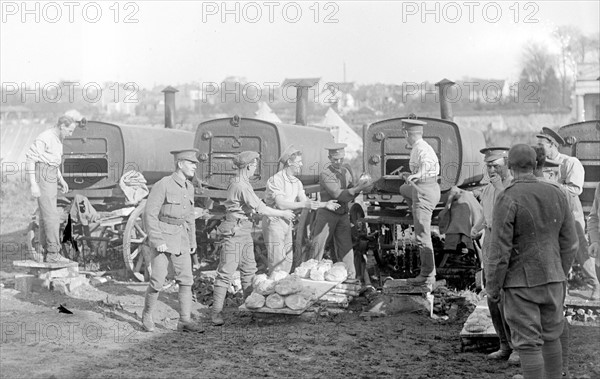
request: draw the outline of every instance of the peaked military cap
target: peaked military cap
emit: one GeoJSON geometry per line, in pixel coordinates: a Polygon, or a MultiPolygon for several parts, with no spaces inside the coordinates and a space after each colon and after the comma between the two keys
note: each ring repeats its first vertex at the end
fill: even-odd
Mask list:
{"type": "Polygon", "coordinates": [[[508,157],[508,153],[509,149],[508,147],[489,147],[480,150],[480,153],[484,154],[484,161],[487,162],[491,162],[501,158],[504,158],[508,157]]]}
{"type": "Polygon", "coordinates": [[[518,144],[511,147],[509,151],[508,156],[509,166],[513,167],[526,168],[536,168],[536,154],[535,150],[528,145],[524,144],[518,144]]]}
{"type": "Polygon", "coordinates": [[[544,168],[556,168],[560,167],[560,162],[558,161],[547,158],[545,161],[544,166],[544,168]]]}
{"type": "Polygon", "coordinates": [[[257,159],[260,157],[259,153],[258,153],[254,151],[243,151],[236,156],[233,161],[234,166],[238,168],[243,168],[249,164],[255,159],[257,159]]]}
{"type": "Polygon", "coordinates": [[[290,145],[283,153],[280,157],[279,160],[280,162],[285,164],[288,159],[289,159],[291,155],[301,152],[301,150],[294,147],[294,145],[290,145]]]}
{"type": "Polygon", "coordinates": [[[551,129],[547,127],[543,127],[541,133],[537,134],[536,137],[539,138],[543,138],[548,140],[560,146],[565,144],[564,140],[558,133],[551,129]]]}
{"type": "Polygon", "coordinates": [[[423,130],[423,126],[427,124],[426,122],[415,119],[402,119],[403,130],[410,131],[418,131],[422,132],[423,130]]]}
{"type": "Polygon", "coordinates": [[[194,148],[190,149],[186,149],[173,151],[169,152],[174,155],[175,160],[187,160],[192,162],[199,163],[197,156],[199,152],[199,150],[194,148]]]}
{"type": "Polygon", "coordinates": [[[344,158],[345,154],[345,149],[348,145],[344,143],[336,143],[329,145],[324,148],[329,151],[329,156],[335,159],[337,159],[344,158]]]}

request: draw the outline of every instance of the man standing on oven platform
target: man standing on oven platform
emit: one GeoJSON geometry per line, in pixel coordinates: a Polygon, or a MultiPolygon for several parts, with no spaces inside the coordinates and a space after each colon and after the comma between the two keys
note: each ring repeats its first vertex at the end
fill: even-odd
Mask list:
{"type": "Polygon", "coordinates": [[[426,284],[431,285],[435,282],[436,273],[433,246],[431,236],[431,222],[433,211],[440,200],[441,194],[438,178],[440,170],[438,157],[433,149],[423,138],[423,129],[426,123],[415,119],[402,119],[403,129],[408,144],[412,147],[409,161],[410,173],[404,171],[401,175],[406,182],[400,188],[400,193],[405,199],[408,205],[412,209],[415,238],[420,254],[420,272],[417,277],[408,279],[409,284],[420,285],[426,284]]]}

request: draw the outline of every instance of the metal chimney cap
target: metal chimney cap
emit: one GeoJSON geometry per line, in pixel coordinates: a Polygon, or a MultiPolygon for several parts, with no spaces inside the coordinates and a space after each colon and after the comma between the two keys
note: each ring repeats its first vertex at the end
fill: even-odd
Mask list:
{"type": "Polygon", "coordinates": [[[318,83],[320,80],[320,78],[297,78],[295,79],[285,79],[281,86],[285,86],[306,87],[311,87],[318,83]]]}
{"type": "Polygon", "coordinates": [[[180,92],[177,89],[171,86],[168,86],[165,88],[160,92],[169,93],[173,93],[180,92]]]}
{"type": "Polygon", "coordinates": [[[457,83],[445,78],[440,81],[436,83],[435,82],[435,86],[449,85],[453,85],[457,83]]]}

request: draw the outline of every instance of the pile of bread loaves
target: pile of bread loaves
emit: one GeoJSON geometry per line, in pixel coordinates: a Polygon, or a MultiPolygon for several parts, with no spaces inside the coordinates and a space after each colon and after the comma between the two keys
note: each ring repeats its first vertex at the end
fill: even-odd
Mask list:
{"type": "Polygon", "coordinates": [[[294,272],[298,277],[318,281],[324,281],[341,282],[346,280],[348,276],[348,272],[346,266],[342,261],[334,264],[331,260],[323,259],[325,260],[318,261],[314,259],[311,259],[302,263],[300,266],[296,268],[294,272]]]}
{"type": "Polygon", "coordinates": [[[310,259],[296,268],[293,274],[289,275],[285,272],[281,271],[274,271],[269,277],[265,274],[257,275],[254,280],[253,285],[254,290],[251,294],[245,301],[245,307],[252,309],[256,309],[266,307],[274,309],[278,309],[286,307],[296,311],[305,308],[311,300],[315,300],[316,297],[314,288],[303,286],[301,279],[309,279],[317,281],[324,281],[341,282],[347,279],[348,275],[347,269],[345,264],[340,262],[335,264],[330,260],[325,260],[319,261],[310,259]]]}
{"type": "Polygon", "coordinates": [[[274,309],[289,308],[293,310],[297,310],[305,308],[311,300],[316,298],[315,289],[303,286],[301,278],[294,274],[290,275],[281,271],[274,271],[269,278],[266,274],[257,275],[254,280],[253,285],[254,290],[251,294],[245,301],[245,306],[250,309],[256,309],[266,307],[274,309]]]}

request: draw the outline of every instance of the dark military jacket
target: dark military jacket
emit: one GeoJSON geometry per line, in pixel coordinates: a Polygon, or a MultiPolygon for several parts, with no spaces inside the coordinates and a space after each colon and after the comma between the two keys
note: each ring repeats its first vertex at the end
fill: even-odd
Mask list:
{"type": "Polygon", "coordinates": [[[320,193],[321,201],[326,202],[330,200],[337,200],[341,206],[335,211],[330,211],[341,215],[348,212],[348,203],[354,200],[356,196],[349,193],[348,188],[352,188],[352,175],[345,167],[341,167],[339,171],[332,166],[328,165],[320,174],[319,180],[320,186],[320,193]]]}
{"type": "Polygon", "coordinates": [[[533,175],[514,180],[498,197],[494,209],[492,234],[489,258],[489,270],[486,274],[488,294],[492,297],[497,297],[501,288],[533,287],[566,280],[566,275],[576,254],[579,243],[572,214],[565,196],[557,184],[540,181],[533,175]]]}
{"type": "Polygon", "coordinates": [[[153,186],[148,197],[144,214],[144,218],[149,240],[151,247],[155,248],[166,243],[169,253],[179,254],[184,253],[189,254],[192,248],[196,247],[194,207],[194,188],[190,181],[182,179],[174,172],[172,175],[164,177],[153,186]]]}

